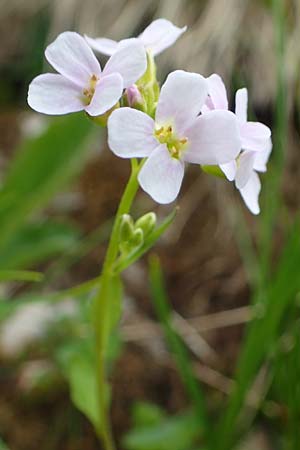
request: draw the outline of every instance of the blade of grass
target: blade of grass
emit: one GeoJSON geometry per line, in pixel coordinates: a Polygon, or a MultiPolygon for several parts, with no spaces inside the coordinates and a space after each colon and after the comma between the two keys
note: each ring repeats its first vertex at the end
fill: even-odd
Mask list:
{"type": "Polygon", "coordinates": [[[13,301],[5,299],[0,299],[0,322],[5,319],[11,314],[20,306],[27,302],[28,303],[45,301],[52,302],[56,302],[72,297],[79,297],[83,295],[87,295],[91,293],[95,288],[99,286],[99,277],[96,277],[78,285],[72,287],[64,290],[51,293],[40,293],[35,295],[31,293],[14,298],[13,301]]]}
{"type": "Polygon", "coordinates": [[[51,220],[43,221],[23,225],[21,229],[17,231],[8,243],[1,249],[0,258],[0,269],[6,270],[11,269],[23,269],[37,264],[55,255],[63,254],[71,248],[76,248],[79,238],[79,231],[75,226],[64,223],[56,223],[51,220]]]}
{"type": "Polygon", "coordinates": [[[236,383],[235,388],[230,397],[228,405],[217,428],[212,448],[215,450],[227,450],[231,449],[237,433],[237,421],[250,387],[264,359],[269,353],[279,336],[280,326],[281,322],[288,307],[295,297],[300,288],[299,270],[300,262],[300,233],[299,224],[296,223],[284,250],[276,273],[266,293],[263,305],[264,309],[258,317],[249,325],[240,355],[235,379],[236,383]]]}
{"type": "Polygon", "coordinates": [[[300,418],[300,386],[299,382],[300,374],[300,363],[299,359],[300,349],[300,330],[298,317],[299,315],[299,308],[294,308],[292,315],[289,319],[289,330],[282,338],[277,350],[274,371],[275,378],[273,388],[273,394],[280,403],[286,410],[286,419],[282,424],[280,432],[283,436],[284,442],[283,447],[288,450],[299,450],[300,430],[299,424],[300,418]]]}
{"type": "Polygon", "coordinates": [[[276,65],[277,93],[276,99],[274,128],[273,137],[274,145],[270,167],[266,177],[265,182],[262,212],[260,236],[260,282],[262,289],[270,274],[272,247],[273,242],[272,237],[274,227],[281,202],[281,196],[280,189],[285,157],[287,141],[287,123],[288,123],[285,67],[285,2],[281,0],[272,0],[273,25],[275,37],[276,65]]]}
{"type": "Polygon", "coordinates": [[[191,361],[186,348],[183,342],[174,329],[171,319],[172,312],[167,295],[160,262],[157,256],[153,255],[149,259],[149,267],[150,287],[155,309],[158,317],[163,327],[166,339],[173,354],[180,374],[188,394],[195,408],[199,423],[203,430],[204,435],[209,436],[209,426],[206,411],[204,396],[199,384],[194,375],[191,361]]]}
{"type": "Polygon", "coordinates": [[[21,270],[0,270],[0,282],[13,281],[17,281],[40,282],[43,278],[43,274],[39,273],[40,272],[21,270]]]}
{"type": "Polygon", "coordinates": [[[299,240],[299,228],[297,223],[288,241],[275,277],[269,283],[273,238],[273,231],[281,201],[280,186],[282,176],[285,148],[287,137],[287,117],[285,71],[284,59],[285,51],[285,28],[284,3],[280,0],[272,0],[272,9],[276,42],[277,66],[276,70],[277,82],[277,91],[275,125],[275,141],[272,165],[266,180],[265,193],[265,200],[262,210],[261,231],[259,251],[259,272],[258,285],[253,294],[253,303],[264,308],[263,318],[254,320],[249,326],[238,363],[236,378],[236,386],[229,400],[228,405],[217,429],[216,436],[212,441],[212,450],[228,450],[232,447],[237,430],[236,423],[249,389],[260,366],[277,337],[278,329],[289,302],[293,299],[300,284],[298,280],[299,276],[297,269],[300,263],[299,240]]]}

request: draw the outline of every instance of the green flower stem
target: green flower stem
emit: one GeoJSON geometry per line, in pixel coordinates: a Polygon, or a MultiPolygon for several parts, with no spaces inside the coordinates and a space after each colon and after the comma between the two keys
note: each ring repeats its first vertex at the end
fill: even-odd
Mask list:
{"type": "Polygon", "coordinates": [[[94,307],[94,322],[97,351],[97,375],[99,395],[99,426],[97,431],[99,436],[102,440],[106,450],[114,450],[115,446],[113,440],[110,427],[108,399],[103,393],[107,391],[106,386],[106,372],[105,367],[107,346],[110,332],[110,305],[109,303],[111,286],[114,280],[113,266],[118,255],[119,249],[119,225],[122,215],[130,212],[130,209],[138,189],[138,183],[137,178],[141,165],[139,165],[136,159],[132,159],[131,164],[131,174],[118,208],[115,219],[110,239],[101,274],[98,293],[95,299],[94,307]]]}

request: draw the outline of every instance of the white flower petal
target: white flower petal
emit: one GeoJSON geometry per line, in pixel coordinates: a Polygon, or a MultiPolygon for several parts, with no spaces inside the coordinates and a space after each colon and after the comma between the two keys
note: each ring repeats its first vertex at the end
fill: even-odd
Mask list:
{"type": "Polygon", "coordinates": [[[85,38],[88,44],[92,49],[101,53],[105,55],[110,56],[117,50],[118,42],[111,39],[103,38],[92,38],[86,35],[84,35],[85,38]]]}
{"type": "Polygon", "coordinates": [[[97,116],[105,113],[116,104],[122,95],[123,89],[123,80],[120,74],[116,73],[106,76],[102,76],[96,86],[95,92],[92,99],[91,103],[85,108],[88,113],[92,116],[97,116]]]}
{"type": "Polygon", "coordinates": [[[29,86],[28,97],[28,103],[31,108],[41,113],[52,115],[59,115],[66,114],[82,110],[84,109],[84,105],[82,101],[80,88],[61,75],[57,74],[43,74],[36,77],[29,86]]]}
{"type": "Polygon", "coordinates": [[[258,200],[261,188],[261,185],[260,180],[256,172],[253,171],[251,176],[248,182],[244,188],[240,189],[240,192],[243,199],[246,205],[251,212],[256,215],[259,214],[260,210],[259,204],[258,200]]]}
{"type": "Polygon", "coordinates": [[[183,154],[184,160],[193,163],[204,165],[218,165],[230,162],[235,159],[241,149],[241,143],[237,118],[231,111],[215,110],[206,113],[197,118],[192,126],[185,132],[185,136],[188,140],[187,147],[183,154]]]}
{"type": "Polygon", "coordinates": [[[175,131],[182,137],[182,134],[186,128],[190,126],[199,113],[206,99],[208,91],[206,80],[200,74],[186,72],[181,70],[177,70],[168,75],[167,79],[163,85],[161,90],[156,112],[156,121],[159,126],[162,126],[166,124],[173,124],[175,127],[175,131]]]}
{"type": "Polygon", "coordinates": [[[269,159],[272,149],[272,141],[270,137],[267,144],[265,149],[256,152],[256,155],[254,163],[254,169],[257,171],[262,172],[266,172],[267,168],[267,163],[269,159]]]}
{"type": "Polygon", "coordinates": [[[117,50],[111,57],[108,61],[103,72],[105,76],[112,73],[118,73],[122,76],[124,83],[124,88],[128,87],[134,83],[143,75],[146,70],[147,64],[146,52],[143,46],[137,39],[134,39],[129,42],[124,43],[124,41],[120,43],[117,50]]]}
{"type": "Polygon", "coordinates": [[[55,41],[46,48],[45,55],[49,63],[61,74],[79,86],[85,87],[94,73],[98,77],[102,71],[99,63],[92,51],[83,37],[77,33],[73,32],[64,32],[57,37],[55,41]]]}
{"type": "Polygon", "coordinates": [[[142,45],[138,38],[132,37],[133,38],[128,38],[120,40],[118,43],[116,51],[126,47],[129,44],[136,44],[140,46],[142,45]]]}
{"type": "Polygon", "coordinates": [[[247,121],[247,117],[248,97],[248,92],[246,88],[241,88],[243,89],[239,89],[236,93],[235,104],[235,112],[237,116],[241,123],[246,123],[247,121]]]}
{"type": "Polygon", "coordinates": [[[240,130],[242,142],[242,148],[249,150],[260,151],[269,148],[269,142],[271,135],[271,130],[265,125],[261,123],[257,122],[247,122],[240,127],[240,130]]]}
{"type": "Polygon", "coordinates": [[[154,56],[160,54],[161,52],[169,47],[186,31],[187,27],[180,28],[174,25],[169,21],[165,19],[157,19],[150,24],[142,33],[139,37],[143,44],[147,49],[151,50],[154,56]]]}
{"type": "Polygon", "coordinates": [[[237,169],[237,165],[236,160],[234,160],[228,163],[222,164],[221,163],[220,167],[223,172],[228,180],[232,182],[235,178],[237,169]]]}
{"type": "Polygon", "coordinates": [[[208,101],[207,107],[209,108],[211,103],[212,103],[213,107],[213,109],[219,109],[228,110],[228,101],[227,97],[226,88],[222,79],[219,75],[215,74],[212,74],[211,76],[206,79],[208,84],[208,91],[211,102],[208,101]]]}
{"type": "Polygon", "coordinates": [[[239,189],[243,188],[247,183],[252,175],[254,163],[256,155],[256,151],[245,151],[240,155],[235,179],[236,187],[239,189]]]}
{"type": "Polygon", "coordinates": [[[115,110],[110,116],[108,122],[108,143],[111,150],[118,156],[123,158],[142,157],[149,156],[150,153],[157,147],[158,143],[153,134],[154,132],[154,121],[146,114],[140,111],[126,107],[115,110]]]}
{"type": "Polygon", "coordinates": [[[184,163],[177,159],[172,158],[165,145],[159,145],[151,154],[140,171],[138,178],[140,184],[143,190],[149,194],[156,202],[163,204],[171,203],[175,200],[179,192],[181,186],[184,173],[184,163]]]}

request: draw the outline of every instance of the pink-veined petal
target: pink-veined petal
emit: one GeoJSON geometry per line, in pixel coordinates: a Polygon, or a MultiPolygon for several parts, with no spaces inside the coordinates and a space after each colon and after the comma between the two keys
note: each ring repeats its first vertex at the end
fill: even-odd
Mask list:
{"type": "Polygon", "coordinates": [[[235,159],[241,149],[241,143],[238,124],[236,117],[231,111],[215,110],[202,115],[196,119],[193,125],[185,132],[185,136],[188,140],[187,147],[183,154],[184,160],[193,163],[204,165],[218,165],[230,162],[235,159]]]}
{"type": "Polygon", "coordinates": [[[267,168],[267,163],[269,159],[272,149],[272,142],[271,137],[268,141],[266,148],[260,151],[257,151],[254,163],[254,169],[260,172],[266,172],[267,168]]]}
{"type": "Polygon", "coordinates": [[[83,36],[86,40],[88,44],[93,50],[97,51],[102,54],[109,56],[110,56],[117,50],[118,42],[111,39],[105,38],[92,38],[86,35],[83,36]]]}
{"type": "Polygon", "coordinates": [[[208,88],[209,98],[206,103],[206,106],[210,109],[217,109],[228,110],[228,101],[227,97],[226,88],[222,79],[218,74],[213,74],[206,79],[208,84],[208,88]]]}
{"type": "Polygon", "coordinates": [[[46,48],[45,55],[49,63],[61,74],[79,86],[86,87],[89,82],[90,78],[93,74],[99,76],[101,72],[100,64],[85,40],[82,36],[74,32],[64,32],[57,37],[55,41],[46,48]]]}
{"type": "Polygon", "coordinates": [[[176,26],[169,21],[165,19],[157,19],[152,22],[141,34],[139,38],[147,50],[151,50],[154,56],[159,54],[163,51],[169,47],[186,31],[187,27],[180,28],[176,26]]]}
{"type": "Polygon", "coordinates": [[[207,84],[205,78],[198,74],[186,72],[181,70],[177,70],[168,75],[167,79],[163,85],[161,90],[156,112],[156,121],[159,126],[163,126],[167,124],[171,124],[175,126],[175,130],[181,138],[185,129],[190,126],[199,113],[205,101],[207,94],[207,84]]]}
{"type": "Polygon", "coordinates": [[[91,101],[91,103],[84,109],[92,116],[97,116],[103,114],[115,105],[118,101],[122,95],[123,89],[123,80],[120,74],[116,73],[106,76],[102,76],[96,86],[95,92],[91,101]]]}
{"type": "Polygon", "coordinates": [[[82,101],[80,88],[61,75],[57,74],[43,74],[36,77],[29,85],[28,98],[28,103],[31,108],[41,113],[52,115],[59,115],[66,114],[82,110],[84,109],[84,105],[82,101]]]}
{"type": "Polygon", "coordinates": [[[256,215],[259,214],[260,210],[259,203],[258,201],[261,188],[261,185],[260,180],[256,172],[254,170],[247,184],[241,189],[240,190],[241,195],[246,205],[251,212],[256,215]]]}
{"type": "Polygon", "coordinates": [[[256,151],[245,151],[240,155],[235,179],[236,187],[239,189],[243,188],[247,183],[252,175],[254,163],[256,155],[256,151]]]}
{"type": "Polygon", "coordinates": [[[247,117],[248,97],[248,92],[246,88],[241,88],[243,89],[239,89],[236,93],[235,102],[235,112],[240,122],[243,124],[247,122],[247,117]]]}
{"type": "Polygon", "coordinates": [[[143,166],[138,176],[139,182],[143,190],[149,194],[156,202],[163,204],[171,203],[175,200],[179,192],[181,186],[184,173],[184,163],[177,159],[171,157],[170,154],[165,145],[159,145],[151,154],[143,166]]]}
{"type": "Polygon", "coordinates": [[[123,158],[142,157],[149,156],[152,151],[157,147],[158,143],[153,134],[154,130],[154,121],[146,114],[140,111],[126,107],[115,110],[110,116],[108,122],[108,143],[111,150],[118,156],[123,158]]]}
{"type": "Polygon", "coordinates": [[[122,76],[124,83],[124,88],[128,87],[135,83],[144,73],[146,71],[147,63],[146,53],[144,47],[137,39],[129,40],[131,42],[124,43],[124,41],[119,44],[118,48],[115,53],[111,56],[106,65],[102,74],[107,75],[113,73],[118,73],[122,76]]]}
{"type": "Polygon", "coordinates": [[[206,103],[202,106],[201,111],[201,113],[204,114],[215,109],[210,97],[208,95],[205,102],[206,103]]]}
{"type": "Polygon", "coordinates": [[[237,169],[237,165],[236,160],[234,160],[228,163],[222,164],[221,163],[220,167],[223,172],[228,180],[232,182],[235,178],[237,169]]]}
{"type": "Polygon", "coordinates": [[[269,147],[269,142],[271,135],[271,130],[265,125],[261,123],[257,122],[247,122],[240,127],[240,131],[242,140],[242,148],[248,150],[261,151],[269,147]]]}

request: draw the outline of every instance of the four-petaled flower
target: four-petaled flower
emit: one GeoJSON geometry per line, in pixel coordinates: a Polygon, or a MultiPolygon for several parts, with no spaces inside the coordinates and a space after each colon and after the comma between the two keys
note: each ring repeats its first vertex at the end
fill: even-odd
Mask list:
{"type": "Polygon", "coordinates": [[[146,50],[151,52],[154,57],[175,43],[176,40],[185,32],[187,27],[180,28],[174,25],[169,21],[165,19],[157,19],[150,24],[137,38],[124,39],[118,42],[111,39],[103,38],[97,38],[95,39],[85,36],[88,43],[93,49],[103,54],[110,56],[119,48],[119,44],[123,44],[129,42],[138,41],[142,43],[146,50]]]}
{"type": "MultiPolygon", "coordinates": [[[[237,158],[228,163],[219,165],[221,169],[229,180],[234,181],[250,211],[254,214],[258,214],[260,211],[258,199],[261,188],[261,184],[257,172],[265,172],[267,163],[272,149],[271,132],[269,128],[263,124],[258,122],[251,122],[247,121],[247,107],[248,99],[247,88],[237,90],[235,101],[235,113],[238,120],[241,138],[241,152],[237,158]]],[[[202,110],[203,113],[214,110],[228,110],[228,103],[226,89],[222,80],[216,73],[207,78],[209,95],[202,110]]]]}
{"type": "Polygon", "coordinates": [[[143,112],[128,108],[122,108],[114,111],[108,121],[108,140],[111,150],[117,155],[124,158],[148,157],[139,174],[139,182],[142,188],[156,201],[163,204],[172,202],[177,197],[183,179],[185,162],[207,165],[213,165],[226,163],[234,159],[239,153],[241,146],[237,120],[234,114],[229,111],[213,111],[200,115],[199,114],[208,94],[207,82],[201,75],[178,70],[170,74],[162,87],[154,120],[143,112]]]}
{"type": "Polygon", "coordinates": [[[124,88],[132,85],[145,72],[147,63],[145,50],[142,44],[137,41],[130,42],[118,49],[109,60],[102,71],[99,62],[82,36],[74,32],[64,32],[51,44],[46,48],[45,55],[49,63],[57,70],[58,74],[43,74],[36,77],[29,86],[28,99],[29,105],[38,112],[53,115],[59,115],[84,110],[91,116],[97,116],[103,114],[115,105],[121,97],[124,88]]]}

